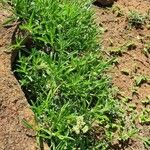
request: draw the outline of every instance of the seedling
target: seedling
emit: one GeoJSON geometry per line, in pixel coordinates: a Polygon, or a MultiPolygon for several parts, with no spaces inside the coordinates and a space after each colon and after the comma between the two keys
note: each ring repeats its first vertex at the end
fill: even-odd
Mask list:
{"type": "Polygon", "coordinates": [[[143,52],[145,55],[145,56],[149,57],[148,56],[150,53],[150,42],[146,43],[144,47],[143,52]]]}
{"type": "Polygon", "coordinates": [[[118,5],[114,4],[111,9],[113,10],[111,11],[117,15],[117,17],[120,17],[124,15],[122,10],[121,9],[118,5]]]}
{"type": "Polygon", "coordinates": [[[138,136],[139,139],[143,141],[143,146],[144,144],[145,149],[149,150],[150,146],[150,137],[144,137],[138,136]]]}
{"type": "Polygon", "coordinates": [[[136,109],[136,105],[134,104],[129,104],[129,108],[135,110],[136,109]]]}
{"type": "Polygon", "coordinates": [[[130,102],[131,100],[132,102],[132,97],[126,97],[121,100],[125,103],[125,104],[130,102]]]}
{"type": "Polygon", "coordinates": [[[110,43],[109,46],[113,46],[113,41],[110,37],[109,40],[110,43]]]}
{"type": "Polygon", "coordinates": [[[116,59],[115,56],[112,62],[112,64],[118,65],[119,64],[119,60],[116,56],[116,59]]]}
{"type": "Polygon", "coordinates": [[[137,134],[137,130],[138,129],[135,128],[131,129],[125,132],[122,132],[121,139],[121,141],[125,141],[124,142],[128,140],[132,137],[136,135],[137,134]]]}
{"type": "Polygon", "coordinates": [[[144,137],[143,140],[144,147],[148,150],[150,147],[150,137],[144,137]]]}
{"type": "MultiPolygon", "coordinates": [[[[110,54],[117,55],[121,56],[126,50],[131,50],[136,48],[136,46],[135,42],[131,41],[133,42],[127,42],[123,44],[118,47],[113,47],[109,48],[110,54]]],[[[113,45],[113,43],[111,39],[109,39],[111,44],[112,47],[113,45]]]]}
{"type": "Polygon", "coordinates": [[[124,51],[124,48],[122,47],[111,47],[109,51],[110,53],[110,54],[114,55],[118,55],[121,56],[124,51]]]}
{"type": "Polygon", "coordinates": [[[150,116],[149,118],[150,114],[150,109],[149,108],[145,108],[142,112],[140,116],[139,117],[139,121],[142,125],[143,124],[149,125],[150,123],[150,116]]]}
{"type": "Polygon", "coordinates": [[[138,95],[138,87],[137,86],[133,86],[131,90],[133,96],[134,95],[138,95]]]}
{"type": "Polygon", "coordinates": [[[150,11],[149,9],[146,13],[145,17],[146,16],[147,25],[148,24],[150,24],[150,11]]]}
{"type": "Polygon", "coordinates": [[[3,24],[4,27],[9,27],[13,26],[15,20],[16,22],[17,18],[14,16],[12,16],[8,18],[3,24]]]}
{"type": "Polygon", "coordinates": [[[150,105],[150,96],[147,96],[145,100],[142,101],[142,104],[145,105],[145,106],[150,105]]]}
{"type": "Polygon", "coordinates": [[[145,24],[146,19],[144,15],[141,14],[137,11],[130,11],[130,13],[128,15],[128,20],[130,25],[136,27],[136,28],[140,27],[145,24]]]}
{"type": "Polygon", "coordinates": [[[139,86],[143,83],[149,83],[150,80],[149,77],[143,75],[139,75],[135,77],[135,82],[136,86],[139,86]]]}

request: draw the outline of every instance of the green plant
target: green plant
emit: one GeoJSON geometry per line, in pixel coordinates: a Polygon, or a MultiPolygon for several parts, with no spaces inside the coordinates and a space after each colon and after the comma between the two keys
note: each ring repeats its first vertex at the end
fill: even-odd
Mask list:
{"type": "Polygon", "coordinates": [[[119,56],[117,55],[121,56],[125,50],[124,47],[120,46],[122,47],[111,47],[109,50],[110,54],[116,56],[116,55],[119,56]]]}
{"type": "Polygon", "coordinates": [[[139,75],[135,77],[135,82],[136,86],[140,86],[141,84],[147,82],[145,83],[149,83],[150,81],[149,77],[144,75],[139,75]]]}
{"type": "Polygon", "coordinates": [[[113,13],[114,13],[118,16],[116,17],[120,17],[124,15],[123,11],[122,10],[119,5],[114,4],[111,9],[113,13]]]}
{"type": "MultiPolygon", "coordinates": [[[[122,44],[117,47],[111,47],[108,49],[110,53],[111,54],[115,56],[118,55],[120,56],[128,50],[131,50],[136,48],[136,43],[132,41],[127,41],[129,42],[126,42],[122,44]]],[[[113,46],[113,42],[110,38],[109,40],[110,42],[110,46],[113,46]]]]}
{"type": "Polygon", "coordinates": [[[144,137],[143,139],[143,143],[146,149],[149,149],[150,147],[150,138],[148,137],[144,137]]]}
{"type": "Polygon", "coordinates": [[[150,123],[150,117],[149,119],[150,113],[150,109],[146,108],[142,111],[142,112],[140,116],[139,117],[139,121],[141,124],[145,124],[149,125],[150,123]]]}
{"type": "Polygon", "coordinates": [[[145,44],[143,51],[143,52],[147,57],[150,53],[150,42],[149,42],[145,44]]]}
{"type": "Polygon", "coordinates": [[[146,105],[150,105],[150,96],[147,96],[145,100],[142,101],[142,104],[146,106],[146,105]]]}
{"type": "Polygon", "coordinates": [[[150,148],[150,138],[148,137],[144,137],[138,136],[138,138],[142,141],[145,148],[147,150],[150,148]]]}
{"type": "MultiPolygon", "coordinates": [[[[19,77],[21,80],[22,87],[24,87],[29,96],[32,95],[29,99],[34,101],[35,96],[36,100],[33,105],[33,111],[34,111],[39,124],[45,129],[51,132],[49,139],[50,145],[54,145],[53,140],[56,141],[55,146],[58,145],[60,137],[67,137],[61,140],[62,145],[65,145],[69,150],[69,147],[74,147],[74,148],[83,146],[88,148],[95,146],[99,143],[103,143],[105,138],[109,145],[109,140],[113,140],[113,136],[115,133],[115,131],[119,132],[119,127],[121,124],[113,131],[111,126],[117,124],[122,120],[120,114],[122,113],[118,111],[118,106],[116,102],[111,95],[111,89],[110,82],[108,79],[108,77],[103,74],[105,70],[108,66],[109,62],[105,61],[102,61],[101,56],[97,53],[86,52],[83,56],[78,57],[74,57],[74,53],[69,55],[66,59],[66,61],[62,61],[62,58],[56,60],[51,57],[47,54],[43,52],[32,49],[31,55],[27,57],[25,56],[20,56],[18,69],[17,70],[19,77]],[[97,128],[92,127],[93,122],[97,121],[97,127],[103,129],[103,133],[100,141],[92,141],[92,135],[95,136],[97,128]],[[84,123],[81,128],[77,128],[76,119],[81,116],[84,118],[84,123]],[[88,137],[89,144],[83,142],[87,141],[88,137]],[[82,141],[80,146],[79,141],[82,141]],[[104,127],[107,125],[107,128],[104,127]]],[[[43,134],[48,134],[44,132],[43,134]]]]}
{"type": "Polygon", "coordinates": [[[144,15],[141,14],[137,11],[130,11],[128,15],[128,19],[129,23],[131,26],[140,27],[145,24],[146,19],[144,15]]]}
{"type": "Polygon", "coordinates": [[[39,49],[43,49],[48,52],[53,52],[62,53],[62,51],[70,52],[76,50],[81,51],[86,50],[97,49],[96,39],[97,41],[97,33],[95,24],[92,18],[93,12],[89,9],[90,7],[88,0],[81,1],[81,0],[74,1],[64,0],[66,1],[54,0],[45,0],[44,2],[41,0],[30,0],[32,1],[24,0],[12,0],[12,2],[15,6],[13,10],[15,14],[19,17],[19,19],[22,23],[20,29],[25,33],[26,39],[26,43],[29,47],[28,43],[32,40],[32,45],[35,45],[39,49]]]}
{"type": "MultiPolygon", "coordinates": [[[[125,126],[124,119],[125,113],[121,107],[119,102],[113,97],[113,91],[111,82],[105,72],[112,62],[113,61],[104,59],[98,46],[97,39],[99,36],[93,18],[93,13],[90,9],[91,2],[87,0],[75,0],[73,1],[67,0],[12,0],[9,1],[12,5],[14,13],[20,23],[19,30],[21,34],[17,34],[17,39],[19,39],[14,46],[14,49],[19,49],[19,57],[17,61],[15,72],[26,94],[34,112],[37,123],[37,127],[33,128],[36,132],[39,140],[42,139],[46,141],[52,150],[62,150],[79,149],[85,150],[97,149],[106,150],[115,140],[118,141],[120,140],[120,135],[124,135],[125,126]]],[[[121,139],[129,139],[133,133],[129,131],[128,135],[122,138],[121,139]]],[[[24,122],[27,126],[31,128],[31,126],[24,122]]]]}

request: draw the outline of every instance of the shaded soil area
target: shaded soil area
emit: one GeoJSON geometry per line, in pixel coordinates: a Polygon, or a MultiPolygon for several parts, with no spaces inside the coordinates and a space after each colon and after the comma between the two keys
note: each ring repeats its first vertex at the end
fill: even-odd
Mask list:
{"type": "MultiPolygon", "coordinates": [[[[138,86],[136,84],[136,78],[141,77],[147,77],[147,79],[150,79],[150,55],[144,53],[144,49],[149,48],[147,46],[150,41],[150,30],[149,26],[150,26],[150,0],[119,0],[110,7],[103,7],[94,6],[96,14],[96,22],[104,28],[104,33],[102,41],[103,52],[109,57],[114,57],[116,58],[114,66],[111,70],[110,73],[113,81],[113,85],[117,87],[118,91],[118,97],[120,100],[125,99],[129,99],[128,105],[134,105],[136,114],[140,115],[144,109],[149,109],[150,107],[148,106],[145,107],[141,102],[150,96],[150,85],[149,81],[143,82],[138,86]],[[149,17],[146,21],[145,25],[144,25],[139,28],[132,27],[129,23],[129,11],[136,11],[144,16],[146,13],[149,17]]],[[[138,137],[145,137],[150,138],[150,125],[142,125],[139,123],[139,119],[137,119],[137,128],[139,129],[139,133],[138,137]]],[[[145,148],[141,139],[139,141],[137,137],[133,139],[131,146],[125,149],[138,150],[144,150],[145,148]]]]}
{"type": "Polygon", "coordinates": [[[35,137],[35,133],[32,130],[28,129],[24,126],[23,127],[22,120],[24,119],[32,123],[34,122],[34,117],[32,112],[29,107],[29,105],[15,77],[14,76],[13,72],[11,70],[11,63],[12,53],[7,51],[9,46],[10,46],[11,40],[11,39],[15,26],[4,28],[3,25],[2,25],[11,14],[0,6],[0,150],[36,150],[38,149],[36,143],[35,137]]]}

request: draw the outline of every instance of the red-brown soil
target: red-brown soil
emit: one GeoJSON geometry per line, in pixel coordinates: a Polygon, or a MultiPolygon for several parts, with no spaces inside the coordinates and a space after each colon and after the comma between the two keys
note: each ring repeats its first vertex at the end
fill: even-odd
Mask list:
{"type": "MultiPolygon", "coordinates": [[[[149,11],[150,11],[150,1],[138,0],[117,0],[119,1],[114,4],[120,7],[123,12],[123,16],[119,17],[117,17],[115,13],[113,13],[111,8],[98,8],[96,9],[96,13],[98,17],[97,21],[105,28],[108,30],[104,34],[102,43],[103,47],[103,50],[109,53],[109,50],[119,48],[127,43],[133,42],[136,46],[135,48],[131,50],[127,50],[123,53],[121,57],[117,57],[118,59],[119,64],[114,67],[112,71],[113,71],[113,83],[122,91],[122,95],[125,96],[132,97],[132,88],[134,84],[134,77],[137,75],[141,74],[146,76],[150,76],[150,62],[149,55],[147,58],[142,52],[144,48],[146,43],[150,42],[150,29],[149,29],[145,26],[144,25],[142,29],[138,29],[134,28],[128,29],[129,23],[128,25],[127,17],[129,10],[137,10],[140,12],[145,13],[149,11]],[[124,75],[121,70],[128,70],[130,73],[130,75],[124,75]]],[[[150,95],[150,86],[146,84],[143,84],[138,90],[138,96],[135,101],[140,105],[140,100],[144,99],[146,95],[147,96],[150,95]]],[[[149,23],[150,25],[150,20],[149,23]]]]}
{"type": "MultiPolygon", "coordinates": [[[[111,69],[110,74],[112,77],[113,85],[119,88],[119,97],[120,99],[128,97],[132,100],[128,103],[136,106],[136,111],[139,115],[144,108],[142,101],[148,96],[150,96],[150,83],[144,83],[137,87],[136,93],[133,92],[133,88],[135,87],[135,77],[139,75],[143,75],[149,77],[150,77],[150,55],[146,56],[143,52],[144,46],[145,48],[146,43],[150,42],[150,28],[147,27],[150,25],[150,13],[149,15],[149,19],[147,19],[147,23],[141,28],[135,28],[130,26],[128,22],[128,15],[129,11],[136,10],[144,15],[150,11],[150,0],[118,0],[112,7],[104,8],[99,7],[95,6],[94,8],[96,13],[96,22],[105,29],[104,34],[102,38],[102,46],[104,53],[108,55],[108,57],[112,57],[112,51],[114,49],[122,49],[124,44],[126,45],[132,42],[134,44],[133,48],[127,48],[119,55],[113,53],[113,54],[117,59],[117,64],[111,69]],[[122,73],[127,70],[129,74],[122,73]],[[119,11],[120,14],[118,14],[118,7],[119,11]]],[[[138,123],[136,124],[140,131],[139,136],[142,137],[150,137],[150,130],[149,126],[143,125],[143,126],[138,123]]],[[[141,141],[140,141],[135,138],[130,146],[125,149],[134,150],[143,150],[145,149],[141,141]]]]}
{"type": "Polygon", "coordinates": [[[22,121],[22,119],[26,119],[28,121],[33,123],[34,121],[34,117],[32,112],[29,107],[29,105],[15,77],[14,76],[13,72],[11,70],[11,61],[12,53],[8,51],[8,46],[10,45],[11,39],[15,26],[14,26],[10,28],[3,28],[2,24],[6,21],[6,19],[10,14],[9,12],[5,10],[0,5],[0,150],[37,150],[37,147],[35,137],[35,133],[31,130],[30,130],[23,126],[22,121]]]}

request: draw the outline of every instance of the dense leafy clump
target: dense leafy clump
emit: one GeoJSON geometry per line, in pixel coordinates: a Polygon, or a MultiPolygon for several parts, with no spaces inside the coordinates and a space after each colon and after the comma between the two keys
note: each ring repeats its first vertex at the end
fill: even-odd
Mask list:
{"type": "Polygon", "coordinates": [[[143,27],[141,26],[144,25],[146,22],[146,16],[145,16],[141,14],[137,11],[130,11],[129,15],[128,16],[128,20],[131,26],[133,26],[137,28],[139,27],[143,27]]]}
{"type": "Polygon", "coordinates": [[[22,25],[19,27],[25,32],[24,39],[26,42],[30,40],[34,46],[38,48],[45,49],[45,51],[56,51],[60,53],[65,50],[69,52],[77,50],[80,51],[94,49],[96,48],[96,38],[97,32],[92,17],[93,13],[89,10],[90,4],[84,1],[78,0],[69,1],[71,0],[29,0],[12,0],[13,4],[15,5],[14,12],[19,18],[22,22],[22,25]]]}
{"type": "Polygon", "coordinates": [[[16,66],[16,72],[21,84],[27,95],[28,99],[31,103],[37,122],[37,127],[33,128],[37,131],[37,137],[46,141],[52,150],[78,149],[87,150],[106,149],[115,142],[121,140],[120,136],[123,132],[123,116],[119,105],[112,95],[112,89],[110,79],[104,74],[111,62],[104,59],[99,51],[97,43],[98,36],[97,28],[93,20],[93,14],[90,8],[90,2],[86,0],[12,0],[8,2],[12,4],[14,13],[20,23],[19,28],[19,33],[17,36],[15,48],[19,49],[19,57],[16,66]]]}
{"type": "Polygon", "coordinates": [[[30,99],[34,100],[33,96],[36,97],[36,102],[34,102],[33,109],[37,118],[38,123],[45,129],[49,131],[48,134],[45,130],[41,133],[48,135],[46,136],[50,138],[49,144],[52,145],[64,147],[67,149],[76,148],[78,147],[84,149],[94,148],[96,145],[102,146],[100,143],[104,140],[109,140],[113,137],[106,137],[105,132],[108,132],[111,127],[107,127],[107,131],[106,131],[105,126],[114,124],[119,116],[118,105],[117,107],[116,102],[111,95],[110,82],[106,76],[103,75],[104,71],[108,66],[109,62],[102,60],[98,53],[86,53],[82,56],[74,57],[74,54],[70,54],[66,59],[66,61],[56,60],[44,52],[33,49],[31,55],[27,57],[21,56],[19,60],[19,65],[17,69],[22,86],[25,88],[29,96],[31,95],[30,99]],[[98,137],[98,135],[94,135],[95,130],[99,130],[101,137],[98,137]],[[80,126],[77,122],[79,118],[83,118],[80,126]],[[95,136],[95,139],[92,137],[95,136]],[[99,138],[101,139],[99,142],[99,138]]]}

